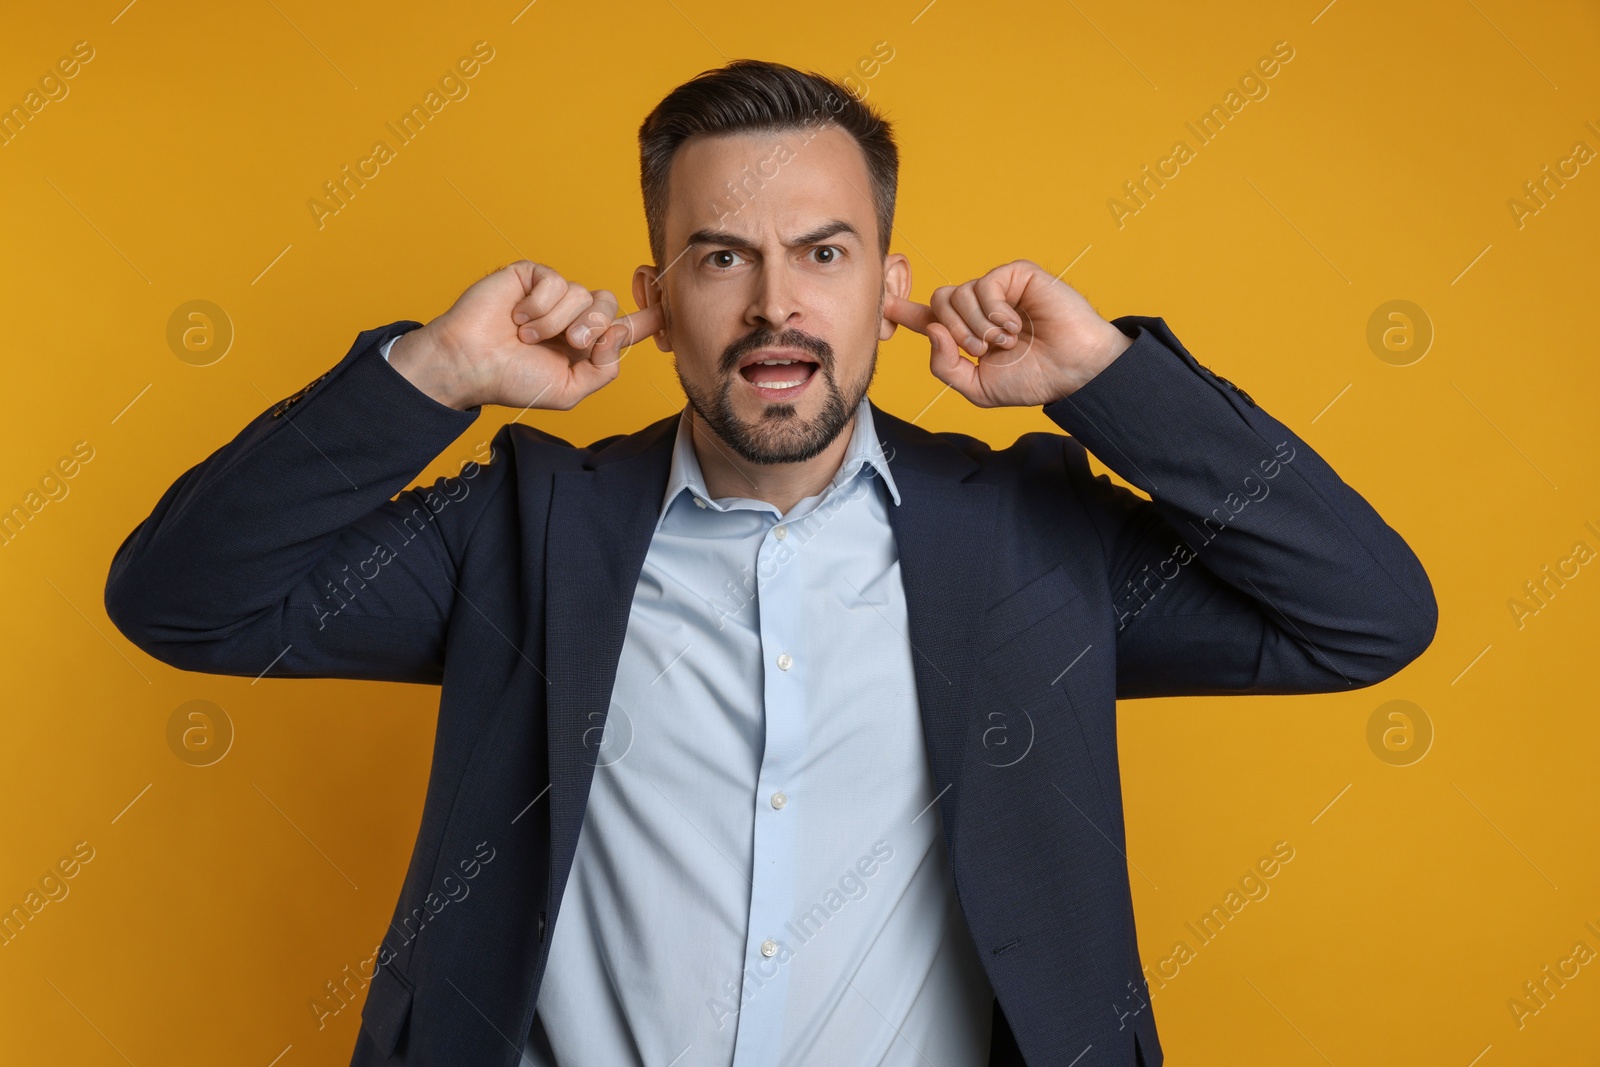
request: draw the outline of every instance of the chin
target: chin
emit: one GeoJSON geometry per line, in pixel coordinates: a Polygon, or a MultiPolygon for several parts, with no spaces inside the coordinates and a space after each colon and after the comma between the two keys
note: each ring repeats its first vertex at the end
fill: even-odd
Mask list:
{"type": "Polygon", "coordinates": [[[681,382],[697,415],[731,449],[749,463],[769,465],[805,462],[824,452],[846,428],[869,384],[871,375],[853,399],[842,394],[830,372],[817,371],[794,401],[750,398],[760,402],[734,405],[735,392],[751,393],[756,388],[736,373],[723,381],[714,399],[681,382]]]}
{"type": "Polygon", "coordinates": [[[765,465],[804,462],[822,453],[837,437],[842,427],[837,429],[823,424],[817,419],[785,418],[776,425],[773,417],[767,417],[752,425],[747,423],[738,440],[729,442],[747,461],[765,465]]]}

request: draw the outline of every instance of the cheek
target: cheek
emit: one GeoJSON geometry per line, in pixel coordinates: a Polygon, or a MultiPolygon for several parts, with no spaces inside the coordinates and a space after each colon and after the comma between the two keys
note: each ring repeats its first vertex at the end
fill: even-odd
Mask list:
{"type": "Polygon", "coordinates": [[[735,286],[726,284],[719,286],[688,286],[673,295],[670,314],[672,338],[675,343],[691,346],[695,352],[720,351],[735,339],[750,331],[743,318],[749,303],[735,291],[735,286]]]}
{"type": "Polygon", "coordinates": [[[693,315],[679,320],[671,334],[674,347],[680,358],[691,366],[714,370],[720,355],[733,340],[741,334],[739,325],[702,315],[693,315]]]}
{"type": "Polygon", "coordinates": [[[865,373],[873,358],[874,353],[880,341],[879,334],[881,320],[876,301],[864,308],[853,308],[847,322],[839,322],[826,336],[835,349],[842,374],[848,377],[865,373]]]}
{"type": "Polygon", "coordinates": [[[692,304],[676,303],[667,323],[672,356],[682,373],[697,378],[713,372],[719,355],[728,342],[717,340],[727,331],[714,323],[705,310],[692,304]]]}

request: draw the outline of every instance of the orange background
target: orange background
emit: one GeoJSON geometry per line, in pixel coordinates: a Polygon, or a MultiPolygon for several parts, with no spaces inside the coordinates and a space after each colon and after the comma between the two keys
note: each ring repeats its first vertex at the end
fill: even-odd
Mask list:
{"type": "MultiPolygon", "coordinates": [[[[208,5],[113,1],[12,11],[0,40],[0,104],[19,103],[79,40],[94,54],[0,151],[6,391],[0,401],[0,508],[20,503],[80,440],[93,455],[0,551],[6,689],[0,908],[19,904],[79,841],[93,856],[0,954],[0,1063],[344,1065],[356,1040],[358,1002],[319,1021],[311,1001],[372,952],[392,910],[419,820],[438,693],[424,686],[212,677],[167,669],[123,640],[100,606],[110,556],[170,483],[265,409],[336,363],[362,328],[436,315],[483,273],[524,255],[621,294],[648,253],[637,181],[636,126],[664,92],[701,70],[747,55],[854,78],[897,124],[904,159],[894,248],[913,260],[916,299],[1023,256],[1060,271],[1106,315],[1160,314],[1195,355],[1308,440],[1416,548],[1435,584],[1442,620],[1429,652],[1393,679],[1353,694],[1125,702],[1120,729],[1133,890],[1144,959],[1153,970],[1184,939],[1194,953],[1154,995],[1171,1063],[1542,1065],[1578,1062],[1600,1043],[1600,962],[1585,965],[1519,1026],[1507,1002],[1584,942],[1599,952],[1600,868],[1592,667],[1600,578],[1584,565],[1519,628],[1507,602],[1584,542],[1600,551],[1600,485],[1594,461],[1596,241],[1600,227],[1600,166],[1590,161],[1521,223],[1507,202],[1583,143],[1600,151],[1600,13],[1581,3],[1187,5],[906,3],[789,5],[651,0],[613,7],[565,2],[208,5]],[[495,57],[321,229],[307,204],[481,39],[495,57]],[[178,358],[166,337],[173,310],[197,298],[219,305],[235,333],[225,357],[202,367],[178,358]],[[193,767],[168,747],[168,719],[191,699],[218,704],[236,733],[222,760],[193,767]],[[1374,309],[1399,298],[1420,306],[1435,335],[1423,359],[1381,358],[1366,339],[1374,309]],[[1186,930],[1281,840],[1294,855],[1210,945],[1186,930]],[[1186,130],[1281,40],[1294,55],[1207,145],[1186,130]],[[1424,757],[1382,744],[1368,745],[1368,719],[1391,699],[1415,703],[1435,734],[1424,757]],[[1107,203],[1182,138],[1195,156],[1120,227],[1107,203]]],[[[1056,429],[1038,409],[976,410],[928,374],[926,340],[903,331],[883,347],[874,401],[900,416],[1004,445],[1025,431],[1056,429]]],[[[577,409],[522,417],[577,444],[645,425],[683,404],[668,356],[637,346],[618,381],[577,409]]],[[[512,413],[495,408],[418,479],[452,471],[512,413]]]]}

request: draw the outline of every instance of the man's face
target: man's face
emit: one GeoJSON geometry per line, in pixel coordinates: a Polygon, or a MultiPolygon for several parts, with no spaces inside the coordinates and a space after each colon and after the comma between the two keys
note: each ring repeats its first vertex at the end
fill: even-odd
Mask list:
{"type": "Polygon", "coordinates": [[[634,281],[638,306],[665,300],[667,339],[683,389],[696,415],[746,461],[767,464],[799,462],[820,454],[849,424],[874,374],[878,341],[893,333],[881,312],[886,283],[902,296],[909,292],[909,267],[901,255],[880,259],[875,211],[865,158],[852,136],[835,126],[694,138],[681,145],[671,165],[665,227],[666,267],[641,269],[634,281]]]}

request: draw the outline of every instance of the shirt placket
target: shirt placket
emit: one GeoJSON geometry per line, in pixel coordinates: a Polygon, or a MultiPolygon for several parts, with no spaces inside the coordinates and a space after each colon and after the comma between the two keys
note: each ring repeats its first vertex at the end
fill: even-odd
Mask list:
{"type": "Polygon", "coordinates": [[[764,707],[764,744],[756,787],[750,896],[738,1032],[733,1067],[754,1067],[779,1063],[792,953],[796,944],[785,927],[794,912],[797,823],[806,800],[797,772],[806,751],[805,716],[807,664],[804,652],[804,583],[789,526],[779,522],[769,527],[758,551],[756,573],[764,707]]]}

